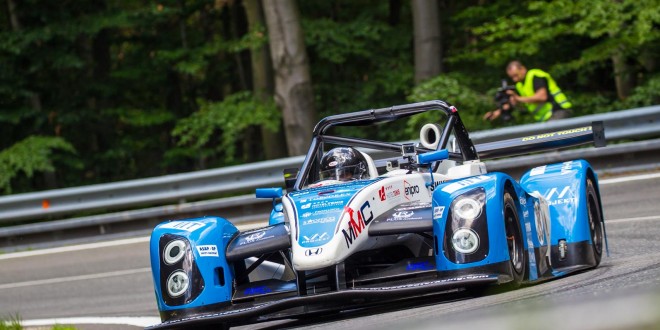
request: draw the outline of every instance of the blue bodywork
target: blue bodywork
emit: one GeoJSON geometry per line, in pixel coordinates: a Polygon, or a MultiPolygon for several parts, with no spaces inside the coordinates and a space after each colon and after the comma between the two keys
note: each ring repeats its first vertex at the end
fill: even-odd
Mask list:
{"type": "Polygon", "coordinates": [[[225,251],[228,244],[238,231],[229,221],[218,217],[206,217],[161,223],[153,231],[151,238],[150,254],[152,273],[159,310],[163,313],[200,307],[230,300],[232,293],[232,275],[231,270],[225,258],[225,251]],[[168,297],[164,295],[166,288],[166,280],[168,275],[179,270],[186,272],[191,280],[187,290],[177,302],[167,304],[168,297]],[[161,253],[163,244],[176,239],[183,240],[186,244],[186,251],[181,261],[168,265],[161,253]],[[201,275],[203,283],[197,283],[200,277],[194,275],[201,275]],[[195,288],[201,289],[196,292],[195,288]]]}
{"type": "MultiPolygon", "coordinates": [[[[561,262],[553,261],[552,253],[556,253],[560,239],[564,240],[568,246],[578,243],[592,244],[586,202],[586,183],[588,176],[597,185],[597,177],[590,165],[584,159],[535,168],[524,174],[519,183],[511,177],[502,173],[491,173],[448,182],[441,185],[434,191],[432,203],[434,210],[433,228],[438,246],[435,257],[437,270],[441,272],[462,270],[466,271],[509,261],[509,256],[504,225],[503,197],[506,189],[511,193],[517,208],[527,261],[526,280],[533,281],[563,275],[561,262]],[[481,255],[473,257],[472,260],[450,260],[451,247],[443,244],[448,226],[447,221],[452,215],[451,204],[462,197],[479,188],[485,193],[485,211],[477,220],[470,223],[459,223],[459,227],[476,226],[475,222],[485,221],[488,226],[477,231],[481,241],[488,245],[481,255]],[[547,223],[541,218],[539,195],[544,197],[549,207],[549,222],[547,223]]],[[[570,264],[571,269],[596,266],[596,262],[587,256],[582,264],[570,264]]]]}

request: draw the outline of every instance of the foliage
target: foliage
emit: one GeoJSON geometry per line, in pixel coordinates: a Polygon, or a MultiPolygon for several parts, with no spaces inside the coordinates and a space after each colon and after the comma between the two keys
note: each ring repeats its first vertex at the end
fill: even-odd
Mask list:
{"type": "Polygon", "coordinates": [[[401,22],[393,25],[382,17],[387,17],[389,8],[385,2],[364,6],[348,1],[342,1],[340,5],[334,5],[330,2],[300,3],[303,14],[303,29],[312,67],[312,76],[317,102],[317,108],[322,116],[333,114],[387,106],[401,102],[412,85],[413,77],[412,52],[402,50],[412,43],[412,30],[409,7],[402,7],[401,22]]]}
{"type": "MultiPolygon", "coordinates": [[[[417,102],[440,99],[441,100],[446,100],[457,107],[463,121],[470,123],[469,130],[473,131],[492,127],[490,123],[481,120],[485,109],[493,108],[494,104],[491,97],[477,91],[462,83],[462,77],[458,74],[447,74],[438,76],[415,87],[407,99],[411,102],[417,102]]],[[[408,126],[415,126],[419,124],[417,121],[421,120],[419,116],[410,118],[416,120],[410,122],[408,126]]]]}
{"type": "Polygon", "coordinates": [[[618,109],[624,109],[648,106],[660,104],[660,75],[656,75],[651,78],[645,83],[635,88],[631,96],[615,107],[618,109]]]}
{"type": "Polygon", "coordinates": [[[51,155],[54,150],[60,150],[70,152],[74,152],[73,146],[61,138],[53,137],[31,136],[0,152],[0,188],[9,194],[11,191],[11,180],[18,175],[22,173],[29,178],[37,171],[53,171],[54,167],[51,161],[51,155]]]}
{"type": "Polygon", "coordinates": [[[52,327],[52,330],[76,330],[76,328],[72,326],[66,325],[57,324],[52,327]]]}
{"type": "Polygon", "coordinates": [[[201,109],[189,117],[179,121],[172,134],[179,138],[179,145],[188,145],[195,150],[204,150],[211,142],[219,144],[211,149],[230,160],[235,157],[235,143],[250,137],[244,135],[245,129],[254,125],[263,126],[273,132],[278,131],[281,118],[273,102],[260,102],[254,98],[251,92],[240,92],[229,96],[221,102],[207,102],[199,99],[201,109]],[[219,141],[214,136],[216,131],[222,132],[219,141]]]}
{"type": "MultiPolygon", "coordinates": [[[[501,64],[513,58],[526,58],[551,50],[552,44],[562,39],[587,40],[586,47],[579,47],[572,58],[562,59],[551,68],[556,75],[560,76],[572,71],[591,69],[601,66],[615,54],[630,56],[638,55],[644,47],[660,40],[660,31],[654,27],[660,24],[660,12],[650,8],[657,8],[657,0],[628,0],[614,1],[594,0],[582,1],[560,0],[550,1],[530,1],[520,5],[524,10],[522,14],[512,13],[487,22],[475,28],[473,32],[482,37],[482,43],[478,47],[482,53],[474,53],[470,56],[482,58],[492,64],[501,64]]],[[[475,8],[470,10],[488,10],[475,8]]]]}
{"type": "MultiPolygon", "coordinates": [[[[248,91],[252,91],[250,51],[268,43],[265,27],[249,30],[242,1],[189,0],[152,2],[79,0],[63,6],[58,2],[15,1],[15,11],[10,13],[6,4],[0,7],[0,163],[0,189],[15,193],[161,175],[263,159],[261,126],[277,130],[282,120],[271,101],[259,102],[248,91]],[[52,169],[58,186],[53,186],[35,172],[52,169]]],[[[468,129],[473,131],[501,125],[482,121],[482,114],[495,108],[491,98],[504,74],[504,64],[518,58],[528,65],[550,72],[575,106],[576,116],[658,104],[660,83],[656,59],[660,46],[658,0],[516,0],[472,0],[440,2],[443,74],[416,87],[413,81],[413,33],[410,1],[298,1],[310,67],[316,107],[320,116],[395,105],[413,101],[443,99],[457,106],[468,129]],[[622,56],[636,80],[628,98],[618,101],[611,59],[613,55],[622,56]]],[[[392,125],[392,129],[347,129],[352,136],[394,141],[409,137],[415,122],[392,125]]],[[[531,120],[525,116],[517,116],[516,124],[531,120]]]]}
{"type": "Polygon", "coordinates": [[[23,328],[21,324],[20,325],[21,320],[19,316],[17,315],[15,316],[10,316],[9,321],[1,320],[0,318],[0,330],[22,330],[23,328]]]}

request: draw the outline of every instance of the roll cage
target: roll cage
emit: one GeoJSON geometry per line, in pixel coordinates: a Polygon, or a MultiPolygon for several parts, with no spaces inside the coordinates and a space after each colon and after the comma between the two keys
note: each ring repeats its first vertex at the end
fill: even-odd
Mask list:
{"type": "MultiPolygon", "coordinates": [[[[313,162],[322,156],[324,143],[329,143],[376,149],[380,150],[397,152],[401,151],[402,143],[385,142],[358,138],[329,135],[325,133],[333,126],[364,126],[393,121],[429,111],[441,111],[448,117],[440,137],[437,150],[445,149],[453,132],[455,137],[460,153],[450,152],[449,158],[454,160],[467,161],[478,159],[478,154],[460,117],[455,107],[443,101],[437,100],[377,109],[367,110],[344,114],[335,115],[324,118],[314,127],[312,141],[294,186],[294,190],[301,190],[313,167],[313,162]]],[[[417,152],[428,152],[433,150],[421,146],[416,148],[417,152]]]]}

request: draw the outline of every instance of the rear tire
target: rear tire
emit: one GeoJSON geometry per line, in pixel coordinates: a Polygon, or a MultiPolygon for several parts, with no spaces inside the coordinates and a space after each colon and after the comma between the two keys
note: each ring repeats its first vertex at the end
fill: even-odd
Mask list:
{"type": "Polygon", "coordinates": [[[519,288],[525,277],[527,262],[527,257],[524,249],[522,232],[519,219],[519,215],[515,200],[509,191],[505,191],[503,200],[504,212],[504,220],[507,246],[510,260],[511,272],[513,279],[508,285],[511,288],[519,288]]]}
{"type": "Polygon", "coordinates": [[[597,267],[600,263],[602,257],[603,239],[603,230],[602,223],[603,225],[602,211],[600,207],[599,198],[594,185],[592,179],[588,177],[587,182],[586,196],[587,194],[587,213],[590,232],[591,244],[593,251],[595,264],[594,267],[597,267]]]}

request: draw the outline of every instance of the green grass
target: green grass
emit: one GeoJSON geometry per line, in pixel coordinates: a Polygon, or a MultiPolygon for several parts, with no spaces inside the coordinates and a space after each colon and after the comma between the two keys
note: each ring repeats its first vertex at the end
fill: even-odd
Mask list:
{"type": "MultiPolygon", "coordinates": [[[[16,315],[15,316],[11,316],[6,320],[0,319],[0,330],[24,330],[23,326],[21,325],[21,321],[20,316],[16,315]]],[[[76,328],[72,326],[68,325],[64,325],[56,324],[50,329],[55,330],[76,330],[76,328]]]]}

